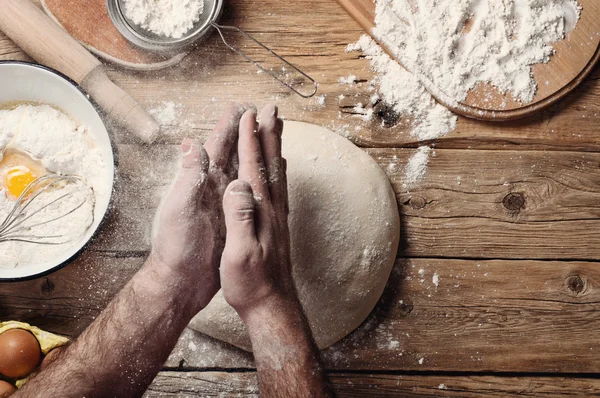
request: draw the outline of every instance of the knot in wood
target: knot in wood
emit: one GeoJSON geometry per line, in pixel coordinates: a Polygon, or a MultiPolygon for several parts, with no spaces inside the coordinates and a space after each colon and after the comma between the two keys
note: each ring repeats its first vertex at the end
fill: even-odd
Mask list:
{"type": "Polygon", "coordinates": [[[55,284],[48,278],[44,278],[46,279],[42,282],[41,289],[42,294],[46,296],[50,295],[55,289],[55,284]]]}
{"type": "Polygon", "coordinates": [[[407,316],[412,312],[413,308],[413,307],[412,303],[406,302],[404,302],[400,304],[400,314],[402,317],[406,317],[407,316]]]}
{"type": "Polygon", "coordinates": [[[503,204],[505,208],[511,211],[519,211],[524,208],[525,202],[525,196],[521,193],[509,193],[503,200],[503,204]]]}
{"type": "Polygon", "coordinates": [[[420,196],[414,196],[416,197],[411,197],[408,201],[408,205],[412,208],[417,210],[420,209],[424,208],[427,204],[426,199],[420,196]]]}
{"type": "Polygon", "coordinates": [[[580,294],[581,293],[585,290],[585,285],[586,287],[585,281],[578,275],[572,275],[567,278],[566,282],[569,290],[575,294],[576,295],[580,294]]]}
{"type": "Polygon", "coordinates": [[[375,114],[383,121],[383,126],[387,128],[391,128],[395,126],[399,123],[400,119],[400,115],[390,107],[381,102],[374,107],[375,114]]]}

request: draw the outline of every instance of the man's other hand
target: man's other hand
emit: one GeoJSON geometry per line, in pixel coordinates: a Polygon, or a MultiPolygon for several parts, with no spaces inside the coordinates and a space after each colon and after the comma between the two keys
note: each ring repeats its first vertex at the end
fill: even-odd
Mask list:
{"type": "Polygon", "coordinates": [[[256,119],[256,112],[246,111],[241,119],[238,148],[239,158],[239,179],[230,184],[224,195],[225,220],[227,225],[227,238],[221,265],[221,279],[225,299],[240,315],[244,320],[259,308],[290,300],[295,301],[296,297],[291,274],[289,233],[288,228],[288,205],[286,171],[286,165],[281,153],[281,138],[284,122],[278,118],[277,107],[268,106],[261,112],[260,125],[256,119]]]}

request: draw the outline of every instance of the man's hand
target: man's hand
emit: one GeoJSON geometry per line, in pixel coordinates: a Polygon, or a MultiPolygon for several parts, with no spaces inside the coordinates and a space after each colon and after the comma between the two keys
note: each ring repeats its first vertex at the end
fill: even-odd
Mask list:
{"type": "Polygon", "coordinates": [[[160,206],[154,226],[152,252],[150,260],[166,274],[183,294],[191,294],[190,303],[192,315],[204,308],[219,289],[219,264],[225,240],[225,229],[222,206],[223,193],[237,171],[237,153],[235,146],[238,136],[240,119],[247,107],[235,104],[230,106],[203,147],[194,140],[185,140],[182,144],[183,159],[180,172],[160,206]]]}
{"type": "Polygon", "coordinates": [[[247,327],[253,347],[262,397],[322,397],[330,395],[317,350],[293,284],[290,254],[290,240],[287,220],[288,216],[288,205],[286,163],[281,154],[281,138],[283,123],[277,116],[277,110],[273,105],[263,109],[258,126],[254,111],[247,111],[241,119],[238,148],[239,158],[239,180],[230,184],[223,198],[227,231],[227,239],[221,264],[221,282],[225,299],[237,311],[247,327]]]}
{"type": "Polygon", "coordinates": [[[244,114],[240,123],[239,149],[240,155],[239,180],[232,183],[226,191],[224,197],[225,217],[227,225],[227,240],[221,265],[221,277],[225,298],[238,312],[244,319],[259,307],[269,305],[273,301],[282,300],[295,300],[294,288],[291,271],[287,200],[287,183],[285,169],[285,162],[281,154],[281,136],[284,122],[277,118],[277,108],[270,106],[264,109],[261,115],[261,124],[257,125],[256,114],[250,111],[244,114]]]}

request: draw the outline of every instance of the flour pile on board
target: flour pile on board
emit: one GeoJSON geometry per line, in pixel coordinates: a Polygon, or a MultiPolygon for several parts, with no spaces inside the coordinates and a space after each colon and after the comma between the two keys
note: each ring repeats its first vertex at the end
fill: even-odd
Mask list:
{"type": "Polygon", "coordinates": [[[582,8],[577,1],[571,0],[377,0],[375,36],[384,43],[407,69],[419,75],[421,81],[430,82],[436,93],[452,104],[464,100],[470,90],[480,83],[490,83],[504,93],[509,91],[516,100],[527,103],[532,101],[537,89],[531,68],[533,64],[547,63],[554,52],[551,43],[564,39],[566,34],[575,28],[582,8]]]}
{"type": "Polygon", "coordinates": [[[193,28],[194,24],[198,22],[203,12],[204,4],[204,0],[123,0],[124,10],[125,16],[135,24],[147,30],[156,34],[173,38],[180,38],[193,28]]]}
{"type": "MultiPolygon", "coordinates": [[[[369,36],[363,36],[358,43],[349,45],[347,51],[363,51],[377,75],[374,82],[380,93],[381,99],[397,113],[412,121],[412,135],[420,141],[438,138],[456,129],[456,117],[449,110],[437,104],[428,91],[454,107],[466,99],[469,91],[481,83],[490,83],[503,93],[509,92],[515,99],[523,103],[532,102],[538,87],[532,72],[532,65],[549,62],[554,50],[551,44],[561,40],[576,27],[582,8],[576,0],[377,0],[374,34],[394,55],[407,70],[398,65],[369,36]]],[[[342,78],[343,83],[348,83],[348,78],[342,78]]]]}
{"type": "Polygon", "coordinates": [[[403,185],[404,188],[409,188],[422,179],[423,179],[427,171],[427,167],[429,162],[429,156],[431,152],[431,148],[425,146],[419,147],[416,153],[412,155],[407,164],[405,169],[405,173],[403,185]]]}

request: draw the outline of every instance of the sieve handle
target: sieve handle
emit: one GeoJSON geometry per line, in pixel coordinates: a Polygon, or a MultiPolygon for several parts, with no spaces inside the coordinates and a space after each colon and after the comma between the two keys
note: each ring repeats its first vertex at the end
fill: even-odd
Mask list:
{"type": "Polygon", "coordinates": [[[307,74],[275,52],[264,44],[259,41],[251,35],[238,27],[226,25],[222,25],[212,22],[211,25],[216,29],[225,45],[233,51],[252,63],[261,70],[270,75],[283,85],[303,98],[311,98],[317,93],[318,85],[316,81],[307,74]],[[251,58],[241,50],[227,42],[223,34],[223,30],[235,31],[242,34],[285,64],[300,74],[313,83],[313,91],[308,95],[300,92],[291,84],[280,77],[280,75],[265,67],[260,63],[251,58]]]}

